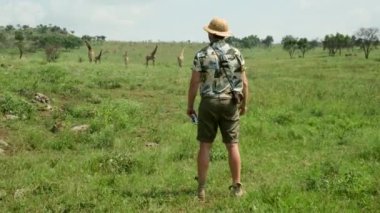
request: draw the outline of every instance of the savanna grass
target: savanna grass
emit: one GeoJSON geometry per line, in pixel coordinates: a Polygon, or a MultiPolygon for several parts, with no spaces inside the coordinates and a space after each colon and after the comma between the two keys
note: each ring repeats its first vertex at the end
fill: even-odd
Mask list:
{"type": "Polygon", "coordinates": [[[2,51],[0,61],[4,66],[0,67],[0,107],[2,115],[9,113],[19,116],[16,120],[2,120],[0,124],[0,138],[11,144],[0,157],[0,210],[6,212],[126,212],[184,212],[213,211],[232,212],[376,212],[379,208],[380,190],[379,171],[380,87],[379,50],[374,51],[366,61],[359,49],[350,57],[342,56],[329,57],[321,48],[310,51],[302,58],[290,59],[287,53],[278,46],[268,49],[259,48],[242,50],[248,68],[247,73],[250,84],[249,110],[241,120],[241,137],[242,179],[246,193],[241,199],[233,199],[228,196],[230,177],[227,160],[227,154],[219,136],[213,146],[207,189],[207,202],[201,205],[195,197],[196,187],[196,154],[198,145],[195,139],[196,127],[185,114],[187,101],[187,93],[193,54],[206,44],[180,43],[159,43],[156,66],[145,67],[144,57],[155,47],[154,43],[118,42],[106,42],[93,45],[96,50],[103,49],[104,55],[100,64],[91,64],[85,60],[79,62],[79,58],[86,59],[87,50],[83,47],[72,51],[62,51],[56,63],[47,63],[42,52],[26,54],[24,59],[18,60],[16,50],[2,51]],[[39,105],[32,101],[36,92],[42,93],[50,97],[51,111],[41,111],[39,105]],[[185,67],[178,68],[175,57],[185,47],[185,67]],[[84,124],[90,126],[86,131],[74,132],[70,128],[84,124]],[[131,63],[125,65],[122,56],[127,49],[131,63]],[[54,124],[62,125],[55,131],[51,131],[54,124]]]}

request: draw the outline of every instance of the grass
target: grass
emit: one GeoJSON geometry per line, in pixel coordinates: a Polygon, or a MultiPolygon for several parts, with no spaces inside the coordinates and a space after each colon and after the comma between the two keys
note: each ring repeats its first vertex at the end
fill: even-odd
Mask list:
{"type": "Polygon", "coordinates": [[[196,156],[198,145],[195,139],[196,128],[185,115],[188,85],[193,54],[205,44],[170,43],[159,44],[156,66],[145,68],[144,58],[154,47],[153,43],[107,42],[94,48],[102,48],[105,54],[101,64],[78,63],[79,57],[86,58],[86,47],[69,52],[62,52],[56,63],[46,63],[43,53],[27,54],[24,59],[18,60],[16,51],[0,51],[0,97],[0,107],[2,115],[11,114],[19,116],[16,120],[2,120],[0,124],[0,138],[10,144],[0,156],[0,211],[5,212],[147,212],[216,212],[376,212],[380,207],[380,183],[379,179],[380,147],[380,80],[379,51],[373,52],[367,61],[358,49],[357,56],[347,57],[343,56],[327,57],[327,53],[317,49],[306,54],[305,58],[290,59],[286,52],[277,47],[266,49],[242,50],[246,60],[251,93],[248,114],[242,118],[241,135],[242,179],[247,194],[240,199],[231,199],[228,195],[230,180],[226,153],[219,137],[213,148],[208,183],[207,202],[201,205],[195,198],[196,156]],[[32,101],[37,91],[50,97],[51,111],[44,111],[43,106],[32,101]],[[180,70],[176,64],[176,56],[185,45],[185,67],[180,70]],[[83,124],[91,126],[87,131],[77,133],[70,131],[72,127],[83,124]],[[122,55],[126,49],[129,53],[130,63],[127,68],[123,63],[122,55]],[[50,131],[56,122],[62,123],[62,128],[56,132],[50,131]]]}

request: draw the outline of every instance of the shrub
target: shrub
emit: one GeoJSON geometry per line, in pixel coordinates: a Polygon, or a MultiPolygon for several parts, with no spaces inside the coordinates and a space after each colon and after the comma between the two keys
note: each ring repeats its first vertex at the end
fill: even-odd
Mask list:
{"type": "Polygon", "coordinates": [[[90,168],[92,172],[100,172],[113,174],[114,173],[120,174],[123,173],[130,173],[134,167],[139,163],[129,155],[131,154],[125,153],[111,153],[101,156],[100,156],[90,161],[90,168]]]}
{"type": "Polygon", "coordinates": [[[101,130],[103,131],[93,133],[90,138],[91,138],[90,142],[92,147],[95,148],[102,148],[100,149],[107,148],[112,148],[114,144],[115,139],[115,135],[113,129],[110,127],[106,127],[106,129],[101,130]]]}
{"type": "Polygon", "coordinates": [[[96,113],[96,118],[92,121],[91,127],[95,130],[100,129],[106,126],[113,126],[116,131],[127,128],[129,126],[134,126],[135,122],[142,122],[142,120],[139,111],[140,104],[124,100],[119,101],[112,101],[102,104],[98,109],[96,113]]]}
{"type": "Polygon", "coordinates": [[[112,89],[121,88],[121,84],[116,80],[101,80],[103,81],[98,81],[98,85],[100,88],[107,89],[112,89]]]}
{"type": "Polygon", "coordinates": [[[275,116],[274,115],[273,121],[277,124],[282,125],[286,125],[290,124],[294,122],[294,117],[293,113],[286,112],[284,113],[280,113],[275,116]]]}
{"type": "Polygon", "coordinates": [[[65,133],[47,143],[47,148],[49,148],[55,150],[60,150],[71,149],[71,150],[75,149],[75,142],[78,141],[78,138],[75,138],[76,136],[72,134],[68,133],[65,133]]]}
{"type": "Polygon", "coordinates": [[[10,114],[15,115],[22,119],[30,119],[35,111],[35,107],[30,103],[19,97],[11,95],[12,94],[7,94],[3,97],[0,97],[0,109],[3,114],[10,114]]]}
{"type": "Polygon", "coordinates": [[[47,61],[50,62],[54,62],[58,59],[59,55],[59,48],[54,46],[49,46],[45,47],[45,52],[47,61]]]}

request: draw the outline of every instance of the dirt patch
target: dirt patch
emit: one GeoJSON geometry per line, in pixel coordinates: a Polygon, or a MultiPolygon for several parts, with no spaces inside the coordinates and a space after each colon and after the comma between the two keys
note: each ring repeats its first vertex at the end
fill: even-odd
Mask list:
{"type": "Polygon", "coordinates": [[[7,130],[5,128],[1,127],[0,128],[0,155],[7,155],[9,151],[9,146],[7,142],[6,141],[8,134],[7,130]]]}
{"type": "Polygon", "coordinates": [[[8,134],[8,130],[2,127],[0,127],[0,139],[6,140],[5,139],[7,138],[8,134]]]}

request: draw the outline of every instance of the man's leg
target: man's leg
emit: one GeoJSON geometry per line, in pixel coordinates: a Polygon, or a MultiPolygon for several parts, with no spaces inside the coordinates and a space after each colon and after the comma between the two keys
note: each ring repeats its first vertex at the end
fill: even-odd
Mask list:
{"type": "Polygon", "coordinates": [[[200,144],[197,161],[198,173],[198,198],[202,201],[204,201],[205,197],[205,188],[207,173],[209,165],[209,160],[210,150],[212,146],[212,143],[209,143],[202,142],[198,143],[200,144]]]}
{"type": "Polygon", "coordinates": [[[226,143],[226,147],[228,151],[229,166],[230,168],[232,180],[232,184],[240,183],[241,164],[239,148],[238,143],[226,143]]]}
{"type": "Polygon", "coordinates": [[[225,145],[228,151],[229,160],[229,164],[231,173],[232,180],[232,184],[229,188],[231,191],[231,195],[238,197],[239,197],[243,195],[243,191],[242,186],[240,180],[241,168],[241,164],[239,148],[238,143],[229,143],[225,145]]]}
{"type": "Polygon", "coordinates": [[[209,164],[209,158],[210,152],[212,145],[212,143],[210,143],[200,142],[200,144],[197,161],[198,171],[198,182],[201,184],[205,184],[206,182],[207,173],[209,164]]]}

